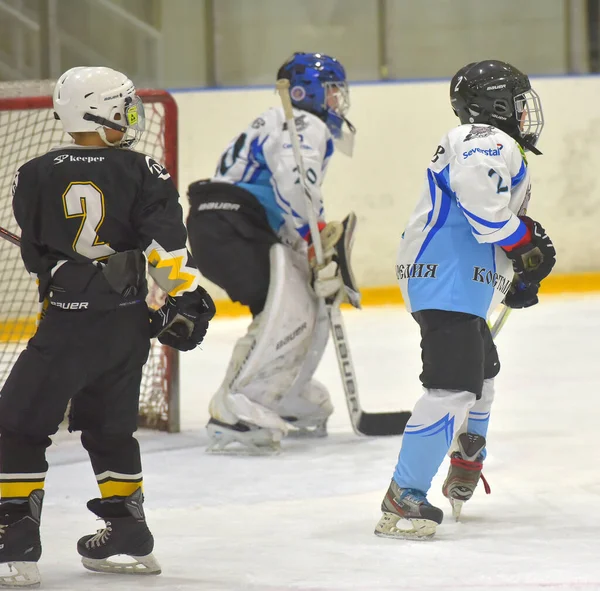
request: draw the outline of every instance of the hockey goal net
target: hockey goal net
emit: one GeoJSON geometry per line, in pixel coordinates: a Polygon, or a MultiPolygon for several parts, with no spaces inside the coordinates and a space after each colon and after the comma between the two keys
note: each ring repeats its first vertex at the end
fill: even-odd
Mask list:
{"type": "MultiPolygon", "coordinates": [[[[0,83],[0,226],[19,236],[19,229],[12,212],[11,187],[15,172],[23,163],[59,145],[72,142],[70,138],[63,133],[59,121],[54,120],[51,95],[53,86],[52,81],[0,83]]],[[[38,305],[35,281],[25,271],[18,247],[0,238],[0,388],[4,383],[15,361],[34,332],[38,305]]],[[[144,369],[141,389],[139,422],[140,426],[173,432],[179,431],[178,353],[153,341],[149,359],[144,369]]],[[[164,90],[140,90],[139,94],[144,102],[146,115],[146,130],[136,149],[149,155],[165,165],[177,184],[177,108],[173,97],[164,90]]],[[[150,305],[158,305],[163,294],[155,287],[150,285],[150,305]]]]}

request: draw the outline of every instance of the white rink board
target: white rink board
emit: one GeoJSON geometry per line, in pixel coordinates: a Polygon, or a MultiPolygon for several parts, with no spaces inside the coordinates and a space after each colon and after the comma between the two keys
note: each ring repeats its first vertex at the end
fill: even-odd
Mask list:
{"type": "MultiPolygon", "coordinates": [[[[353,260],[358,282],[364,287],[395,284],[394,269],[397,245],[404,226],[421,190],[426,167],[441,136],[458,122],[450,108],[448,82],[437,82],[369,84],[351,86],[351,108],[349,117],[358,129],[354,159],[350,160],[341,154],[334,154],[324,186],[325,205],[328,219],[342,218],[350,209],[358,213],[358,223],[353,260]]],[[[545,155],[529,157],[533,179],[530,215],[540,220],[552,238],[558,250],[557,273],[600,270],[600,241],[592,240],[600,223],[600,176],[597,171],[600,160],[600,77],[533,78],[533,86],[541,96],[546,122],[539,146],[545,155]]],[[[214,91],[173,92],[179,106],[180,136],[180,189],[184,197],[189,182],[211,176],[222,151],[233,138],[267,107],[278,104],[277,96],[270,88],[214,91]]]]}
{"type": "MultiPolygon", "coordinates": [[[[329,347],[316,375],[330,390],[335,408],[329,439],[318,441],[284,441],[282,455],[268,458],[211,456],[205,453],[208,400],[221,381],[234,342],[244,331],[249,319],[230,319],[213,323],[201,350],[182,354],[182,434],[141,433],[147,516],[156,540],[155,554],[164,571],[159,577],[122,577],[89,573],[81,567],[75,548],[77,538],[100,527],[84,503],[98,492],[93,474],[76,435],[63,434],[49,450],[49,470],[42,528],[43,553],[40,565],[45,591],[115,590],[204,591],[600,591],[599,536],[600,475],[595,462],[600,405],[598,391],[596,335],[600,329],[600,298],[548,299],[528,311],[515,311],[497,341],[503,367],[497,381],[497,394],[491,418],[485,473],[493,492],[487,497],[481,487],[464,509],[462,523],[452,522],[450,508],[440,491],[447,465],[436,476],[429,498],[445,511],[445,520],[432,543],[378,539],[372,532],[379,515],[379,505],[392,475],[401,438],[358,438],[351,431],[333,350],[329,347]]],[[[420,364],[418,326],[401,308],[380,308],[345,314],[363,404],[368,411],[410,409],[420,394],[418,379],[420,364]]]]}

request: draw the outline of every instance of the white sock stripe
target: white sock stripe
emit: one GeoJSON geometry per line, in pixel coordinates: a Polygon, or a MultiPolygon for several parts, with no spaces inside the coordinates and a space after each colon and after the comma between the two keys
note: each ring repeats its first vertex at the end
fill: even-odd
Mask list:
{"type": "Polygon", "coordinates": [[[19,481],[33,481],[44,480],[47,473],[43,472],[44,473],[0,473],[0,481],[10,481],[14,480],[19,481]]]}
{"type": "Polygon", "coordinates": [[[141,472],[137,474],[126,474],[109,471],[104,472],[96,475],[97,481],[107,480],[105,479],[128,480],[135,481],[141,479],[143,473],[141,472]]]}

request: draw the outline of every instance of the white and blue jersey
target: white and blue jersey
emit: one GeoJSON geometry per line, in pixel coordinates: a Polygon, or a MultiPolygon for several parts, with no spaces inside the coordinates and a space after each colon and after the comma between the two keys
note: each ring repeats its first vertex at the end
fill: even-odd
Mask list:
{"type": "Polygon", "coordinates": [[[524,153],[516,141],[492,125],[460,125],[442,138],[426,172],[423,192],[402,237],[397,260],[396,272],[407,308],[411,312],[429,309],[463,312],[487,318],[508,292],[513,276],[512,264],[501,247],[515,244],[526,235],[526,225],[517,217],[525,212],[530,194],[530,178],[524,153]]]}
{"type": "MultiPolygon", "coordinates": [[[[236,138],[232,141],[221,157],[213,180],[217,182],[230,182],[252,193],[264,208],[270,225],[284,243],[293,244],[297,242],[299,233],[303,238],[308,233],[307,200],[298,183],[299,177],[282,108],[271,108],[257,118],[236,138]]],[[[314,115],[305,111],[294,109],[295,121],[299,135],[307,183],[312,195],[314,207],[318,220],[323,221],[323,207],[320,187],[323,181],[327,166],[334,149],[332,136],[324,122],[314,115]]]]}

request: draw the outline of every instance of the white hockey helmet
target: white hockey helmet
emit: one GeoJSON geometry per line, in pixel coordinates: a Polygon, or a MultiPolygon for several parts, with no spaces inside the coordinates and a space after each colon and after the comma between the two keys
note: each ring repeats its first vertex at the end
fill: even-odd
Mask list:
{"type": "Polygon", "coordinates": [[[65,132],[97,132],[106,145],[131,148],[138,142],[145,128],[145,119],[143,103],[136,93],[134,83],[125,75],[108,67],[74,67],[62,74],[56,84],[53,96],[55,118],[60,120],[65,132]],[[122,140],[116,144],[109,143],[106,138],[105,127],[124,132],[122,140]]]}

